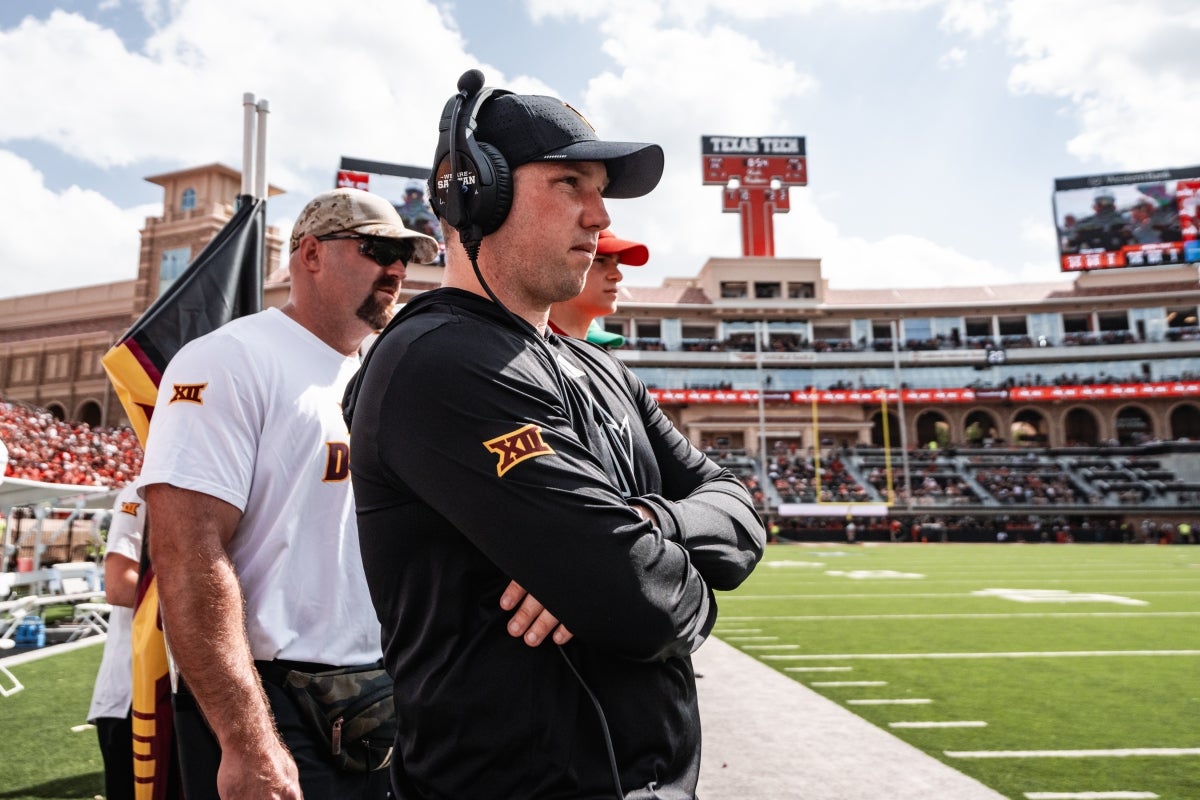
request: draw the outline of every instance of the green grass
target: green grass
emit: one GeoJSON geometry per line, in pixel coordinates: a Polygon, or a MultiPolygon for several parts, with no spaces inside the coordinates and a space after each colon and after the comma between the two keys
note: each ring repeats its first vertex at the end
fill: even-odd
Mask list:
{"type": "Polygon", "coordinates": [[[103,767],[95,730],[71,731],[73,727],[85,724],[94,682],[103,647],[95,645],[9,668],[25,686],[24,690],[6,698],[0,696],[0,799],[29,800],[91,798],[103,793],[103,767]]]}
{"type": "MultiPolygon", "coordinates": [[[[1032,751],[1200,747],[1200,655],[1048,655],[1062,652],[1200,651],[1200,546],[1104,545],[904,545],[868,546],[773,546],[751,579],[735,593],[723,593],[716,634],[758,659],[1013,800],[1024,800],[1025,792],[1152,791],[1165,800],[1200,799],[1200,756],[1152,757],[963,759],[946,756],[947,751],[1032,751]],[[1099,594],[1144,601],[1145,605],[1123,605],[1098,598],[1072,603],[1029,603],[973,593],[996,588],[1099,594]],[[986,721],[986,728],[890,729],[892,721],[986,721]],[[928,698],[928,705],[851,705],[849,699],[928,698]],[[811,686],[816,681],[886,681],[884,686],[856,687],[811,686]],[[917,658],[922,654],[1024,654],[997,658],[917,658]],[[787,667],[850,666],[851,672],[788,672],[787,667]],[[864,654],[909,656],[904,658],[848,658],[864,654]]],[[[94,730],[70,731],[85,719],[102,647],[92,646],[12,668],[27,689],[0,701],[0,799],[90,798],[102,792],[102,766],[94,730]]]]}
{"type": "Polygon", "coordinates": [[[946,754],[955,751],[1118,750],[1132,748],[1200,748],[1200,547],[1129,545],[904,545],[870,546],[774,546],[746,585],[722,598],[716,634],[775,669],[1014,800],[1024,800],[1026,792],[1138,791],[1181,800],[1200,799],[1200,756],[959,758],[946,754]],[[990,589],[1062,591],[1083,602],[1026,602],[975,593],[990,589]],[[889,728],[889,723],[903,721],[985,721],[986,728],[889,728]],[[851,699],[931,699],[922,705],[857,705],[851,699]],[[829,681],[883,681],[883,686],[813,686],[829,681]],[[850,672],[797,672],[796,667],[852,667],[850,672]],[[1003,657],[931,658],[930,654],[1010,654],[1003,657]],[[1144,605],[1116,603],[1113,598],[1143,601],[1144,605]],[[1171,655],[1137,654],[1130,651],[1169,651],[1171,655]]]}

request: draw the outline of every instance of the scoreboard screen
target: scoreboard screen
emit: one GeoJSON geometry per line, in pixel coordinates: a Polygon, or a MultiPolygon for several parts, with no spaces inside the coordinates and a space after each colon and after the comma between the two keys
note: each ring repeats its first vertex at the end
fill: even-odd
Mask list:
{"type": "Polygon", "coordinates": [[[1190,167],[1059,179],[1055,181],[1053,203],[1061,270],[1065,272],[1192,263],[1200,261],[1200,237],[1196,228],[1200,222],[1200,167],[1190,167]]]}
{"type": "Polygon", "coordinates": [[[784,186],[807,186],[807,162],[804,136],[731,136],[703,135],[701,139],[704,185],[725,184],[736,178],[742,186],[770,186],[773,180],[784,186]]]}

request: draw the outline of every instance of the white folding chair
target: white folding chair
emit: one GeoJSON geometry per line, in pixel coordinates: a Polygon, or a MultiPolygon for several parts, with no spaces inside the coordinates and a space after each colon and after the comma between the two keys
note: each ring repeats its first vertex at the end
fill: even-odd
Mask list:
{"type": "Polygon", "coordinates": [[[108,629],[108,618],[112,608],[111,604],[98,602],[85,602],[75,604],[73,612],[73,622],[78,626],[67,641],[73,641],[88,635],[106,633],[108,629]]]}
{"type": "MultiPolygon", "coordinates": [[[[7,697],[20,691],[24,688],[23,684],[18,680],[4,664],[0,661],[0,675],[12,683],[12,687],[7,687],[0,683],[0,697],[7,697]]],[[[0,640],[0,649],[8,649],[14,646],[11,639],[0,640]]]]}

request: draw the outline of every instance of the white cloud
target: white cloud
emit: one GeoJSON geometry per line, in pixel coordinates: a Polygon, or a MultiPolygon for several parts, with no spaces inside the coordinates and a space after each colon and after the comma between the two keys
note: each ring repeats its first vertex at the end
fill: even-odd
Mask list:
{"type": "Polygon", "coordinates": [[[144,206],[132,209],[121,209],[98,193],[73,186],[59,193],[46,189],[42,176],[31,164],[8,151],[0,150],[0,184],[6,188],[0,195],[0,218],[4,218],[6,231],[20,231],[21,235],[0,236],[0,284],[3,296],[31,294],[64,288],[131,279],[136,276],[140,245],[137,232],[147,216],[161,214],[161,206],[144,206]]]}
{"type": "Polygon", "coordinates": [[[940,69],[948,69],[960,66],[965,62],[967,55],[967,51],[959,47],[954,47],[941,56],[938,60],[937,65],[940,69]]]}
{"type": "MultiPolygon", "coordinates": [[[[32,79],[0,83],[0,142],[26,138],[46,140],[81,159],[104,167],[157,159],[183,165],[218,160],[238,166],[241,152],[241,95],[249,91],[272,102],[271,128],[288,130],[288,135],[270,137],[271,180],[298,181],[303,170],[321,168],[331,175],[340,154],[420,163],[429,159],[428,119],[435,117],[467,60],[459,34],[443,25],[436,6],[416,0],[337,6],[313,2],[289,4],[284,37],[275,5],[229,0],[175,3],[142,52],[131,52],[115,33],[77,15],[56,11],[43,21],[31,19],[0,36],[0,73],[28,75],[32,79]],[[413,118],[424,123],[414,131],[413,118]]],[[[293,191],[317,188],[292,184],[293,191]]]]}
{"type": "MultiPolygon", "coordinates": [[[[1013,282],[1014,276],[989,261],[970,257],[932,241],[911,235],[889,236],[877,241],[865,241],[856,237],[842,237],[833,242],[822,260],[824,274],[834,288],[902,288],[958,286],[976,286],[1013,282]]],[[[1044,279],[1044,268],[1039,271],[1044,279]]]]}
{"type": "MultiPolygon", "coordinates": [[[[825,124],[819,153],[827,166],[839,155],[830,134],[871,146],[864,132],[875,120],[860,109],[878,106],[896,132],[912,130],[902,108],[886,102],[942,74],[945,87],[968,86],[995,55],[997,38],[1009,47],[1014,110],[1025,112],[1022,96],[1052,97],[1079,127],[1062,151],[1074,173],[1173,166],[1197,162],[1191,131],[1200,129],[1200,52],[1193,44],[1200,27],[1200,7],[1192,0],[787,0],[610,0],[525,0],[530,19],[513,22],[513,44],[500,65],[484,64],[454,18],[462,6],[418,0],[377,0],[336,5],[316,0],[294,0],[285,7],[263,0],[124,0],[124,16],[140,7],[151,33],[144,43],[130,42],[82,15],[57,11],[0,31],[0,73],[26,76],[0,85],[0,146],[32,141],[98,167],[146,165],[144,175],[216,161],[240,167],[243,91],[270,100],[267,179],[289,192],[271,202],[271,222],[286,228],[308,196],[329,187],[341,155],[420,165],[429,162],[433,141],[432,126],[463,68],[481,65],[493,86],[560,95],[582,109],[604,137],[659,142],[668,155],[663,181],[651,197],[609,204],[618,231],[653,244],[651,264],[626,276],[638,285],[695,273],[708,257],[740,254],[739,217],[720,213],[720,189],[700,182],[699,137],[704,134],[812,134],[813,113],[855,121],[857,131],[825,124]],[[571,75],[590,75],[585,87],[555,87],[559,74],[528,75],[521,48],[537,46],[535,25],[546,20],[577,22],[588,41],[571,75]],[[893,75],[880,68],[892,46],[940,57],[941,67],[972,66],[950,75],[932,69],[893,75]],[[821,74],[823,61],[812,52],[863,45],[861,58],[838,74],[821,74]],[[816,29],[863,37],[849,42],[804,40],[816,29]],[[765,19],[779,36],[763,36],[765,19]]],[[[777,254],[824,257],[835,285],[897,276],[937,284],[1021,279],[1028,271],[1012,261],[1037,256],[1021,220],[1038,212],[976,209],[1019,235],[1020,255],[964,254],[945,244],[932,223],[915,236],[872,239],[870,214],[847,211],[856,173],[843,168],[843,184],[795,191],[791,216],[775,218],[777,254]],[[912,268],[875,273],[879,266],[901,262],[912,268]]],[[[49,214],[86,212],[106,222],[73,221],[72,230],[89,230],[89,248],[130,276],[143,217],[82,189],[50,192],[37,172],[25,163],[23,181],[49,214]]],[[[938,156],[910,145],[895,170],[872,173],[868,180],[889,186],[938,156]]],[[[1036,122],[1013,131],[1044,154],[1055,146],[1036,122]]],[[[966,104],[947,108],[945,135],[955,136],[954,120],[980,117],[966,104]]],[[[9,234],[3,255],[33,258],[38,249],[9,234]]],[[[116,17],[117,0],[96,0],[102,21],[116,17]]],[[[0,294],[6,294],[10,268],[0,261],[0,294]]],[[[6,157],[5,176],[21,172],[6,157]]],[[[981,93],[979,104],[1000,101],[981,93]]],[[[1055,269],[1050,256],[1039,272],[1055,269]]]]}
{"type": "Polygon", "coordinates": [[[1194,131],[1200,129],[1200,53],[1194,42],[1200,31],[1200,6],[1190,0],[1145,0],[1136,4],[1106,0],[1010,0],[1007,34],[1019,58],[1008,81],[1014,91],[1062,97],[1080,124],[1080,132],[1067,143],[1067,150],[1081,160],[1113,165],[1118,169],[1140,169],[1188,165],[1197,161],[1194,131]]]}
{"type": "MultiPolygon", "coordinates": [[[[0,31],[0,74],[21,74],[26,79],[0,82],[0,144],[25,140],[47,143],[80,161],[102,167],[147,164],[147,174],[217,161],[239,168],[242,160],[242,93],[249,92],[269,101],[266,178],[288,192],[271,203],[271,222],[287,229],[308,196],[331,187],[341,155],[421,165],[429,161],[435,141],[431,128],[464,65],[476,63],[464,54],[460,33],[444,25],[437,6],[417,0],[338,5],[306,0],[289,3],[283,29],[275,4],[234,0],[146,0],[142,7],[155,28],[142,51],[132,51],[115,32],[76,14],[54,11],[41,21],[31,16],[14,28],[0,31]]],[[[32,187],[32,202],[5,218],[27,220],[23,236],[5,236],[6,259],[0,262],[0,296],[131,277],[135,273],[143,214],[123,211],[94,192],[71,189],[56,195],[25,173],[20,184],[3,181],[10,203],[17,185],[32,187]],[[31,232],[56,227],[67,218],[72,234],[69,246],[55,235],[57,250],[87,250],[50,263],[26,242],[42,239],[31,232]]]]}
{"type": "Polygon", "coordinates": [[[1047,242],[1053,242],[1058,235],[1055,227],[1049,218],[1039,218],[1025,217],[1020,222],[1020,234],[1022,240],[1034,245],[1041,245],[1047,242]]]}
{"type": "Polygon", "coordinates": [[[700,181],[700,137],[707,134],[748,133],[802,134],[789,112],[797,99],[819,91],[817,80],[747,36],[728,27],[658,29],[648,24],[609,19],[599,24],[604,48],[617,67],[590,80],[581,106],[603,137],[660,143],[668,156],[662,181],[650,198],[609,203],[614,228],[625,235],[654,243],[652,264],[627,276],[627,280],[643,285],[656,283],[663,278],[694,274],[711,254],[737,255],[739,238],[736,216],[720,215],[721,188],[703,186],[700,181]],[[736,55],[737,69],[730,69],[729,59],[736,55]]]}
{"type": "Polygon", "coordinates": [[[976,38],[993,29],[998,23],[1000,16],[999,2],[995,0],[946,0],[940,24],[943,29],[954,32],[964,33],[976,38]]]}

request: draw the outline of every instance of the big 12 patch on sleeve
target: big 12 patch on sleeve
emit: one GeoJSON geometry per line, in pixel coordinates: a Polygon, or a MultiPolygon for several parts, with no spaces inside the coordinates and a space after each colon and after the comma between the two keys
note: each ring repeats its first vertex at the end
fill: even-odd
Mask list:
{"type": "Polygon", "coordinates": [[[485,448],[498,456],[497,475],[501,477],[519,463],[534,457],[554,454],[554,452],[543,440],[540,426],[531,423],[515,430],[482,443],[485,448]]]}

